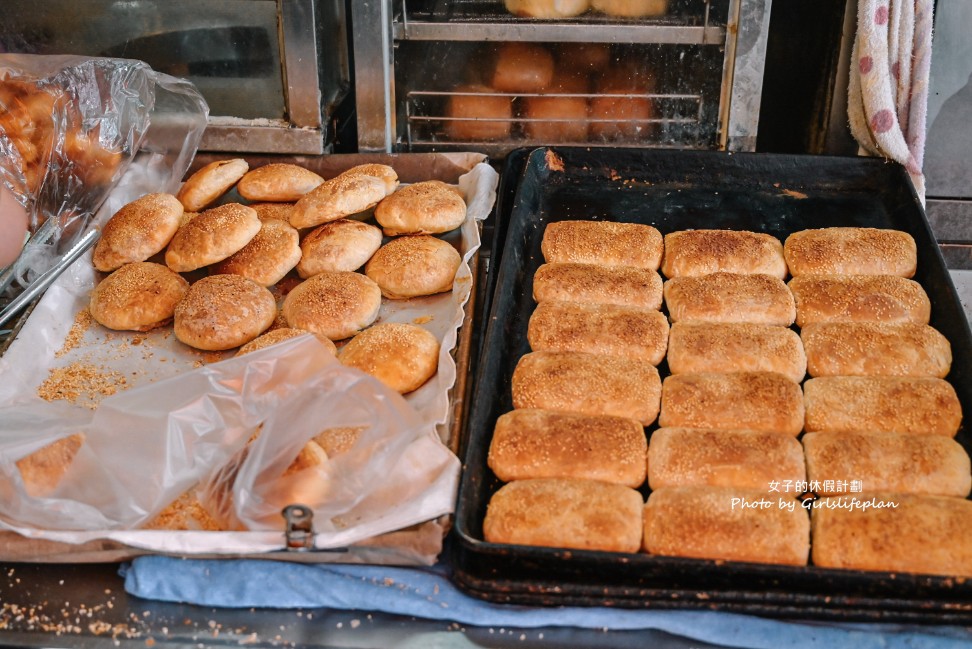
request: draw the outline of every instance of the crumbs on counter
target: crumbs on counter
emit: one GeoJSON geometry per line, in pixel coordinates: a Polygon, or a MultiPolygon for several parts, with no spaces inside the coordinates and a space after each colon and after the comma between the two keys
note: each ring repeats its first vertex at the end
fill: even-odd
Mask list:
{"type": "Polygon", "coordinates": [[[91,314],[87,308],[83,308],[75,315],[75,319],[69,331],[61,348],[55,354],[55,358],[60,358],[78,346],[83,339],[85,334],[90,327],[93,321],[91,314]]]}
{"type": "Polygon", "coordinates": [[[47,401],[63,400],[94,409],[102,397],[109,396],[127,386],[127,379],[119,372],[105,369],[89,363],[75,362],[63,367],[50,369],[48,378],[36,389],[38,396],[47,401]]]}

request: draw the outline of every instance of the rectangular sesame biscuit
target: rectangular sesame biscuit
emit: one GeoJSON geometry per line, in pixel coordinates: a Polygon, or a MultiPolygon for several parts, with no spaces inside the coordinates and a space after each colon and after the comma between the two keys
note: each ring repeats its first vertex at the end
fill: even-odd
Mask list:
{"type": "Polygon", "coordinates": [[[501,487],[490,499],[483,524],[483,532],[486,542],[524,545],[634,553],[638,551],[641,544],[643,499],[640,493],[628,487],[594,480],[568,479],[533,479],[510,482],[501,487]]]}
{"type": "Polygon", "coordinates": [[[658,271],[663,252],[663,237],[656,227],[642,224],[600,221],[566,220],[547,224],[541,242],[541,251],[546,262],[569,262],[593,264],[607,266],[626,266],[658,271]]]}
{"type": "Polygon", "coordinates": [[[766,490],[772,482],[780,483],[784,480],[805,481],[806,473],[803,449],[795,437],[769,432],[684,428],[660,428],[652,433],[648,449],[648,482],[652,489],[676,486],[716,486],[766,490]]]}
{"type": "Polygon", "coordinates": [[[533,280],[533,298],[538,303],[553,301],[634,306],[659,310],[662,304],[662,280],[660,275],[654,270],[620,266],[610,267],[569,262],[543,263],[535,272],[533,280]]]}
{"type": "Polygon", "coordinates": [[[792,233],[785,240],[783,252],[791,276],[815,274],[869,275],[895,275],[907,278],[914,277],[917,265],[917,246],[912,236],[905,232],[888,229],[853,227],[830,227],[832,228],[809,229],[792,233]]]}
{"type": "Polygon", "coordinates": [[[788,286],[793,294],[796,306],[796,323],[799,327],[818,322],[877,322],[929,324],[931,308],[930,301],[922,286],[913,280],[891,275],[801,275],[790,280],[788,286]]]}
{"type": "Polygon", "coordinates": [[[821,495],[839,495],[835,481],[858,481],[862,493],[885,492],[967,497],[972,489],[972,466],[967,452],[950,437],[930,435],[908,435],[892,433],[806,433],[802,439],[806,457],[808,480],[820,482],[821,488],[814,490],[821,495]]]}
{"type": "Polygon", "coordinates": [[[535,408],[564,411],[590,415],[606,415],[634,419],[647,426],[654,422],[658,414],[661,391],[661,380],[657,369],[647,362],[611,356],[581,352],[538,351],[529,353],[521,357],[513,373],[511,387],[514,408],[535,408]]]}
{"type": "Polygon", "coordinates": [[[744,322],[788,327],[793,324],[796,314],[794,297],[782,279],[762,274],[718,273],[698,277],[678,277],[666,281],[663,286],[663,297],[672,322],[744,322]]]}
{"type": "Polygon", "coordinates": [[[584,478],[619,484],[634,488],[638,487],[645,481],[647,444],[643,426],[636,420],[610,416],[594,416],[538,409],[516,409],[500,416],[495,425],[487,460],[489,468],[504,482],[536,478],[584,478]]]}
{"type": "Polygon", "coordinates": [[[794,508],[780,507],[780,494],[768,495],[766,490],[740,489],[718,487],[686,486],[664,488],[652,491],[644,508],[643,517],[644,522],[643,545],[646,552],[656,555],[788,565],[806,565],[809,553],[810,521],[806,511],[794,497],[794,508]]]}
{"type": "Polygon", "coordinates": [[[812,511],[812,563],[821,567],[926,574],[972,578],[972,501],[951,497],[880,493],[867,496],[836,496],[814,501],[812,511]]]}
{"type": "Polygon", "coordinates": [[[804,404],[800,385],[777,373],[769,372],[736,372],[732,373],[693,373],[668,376],[663,382],[659,426],[671,427],[754,430],[796,436],[802,431],[804,423],[804,404]]]}
{"type": "Polygon", "coordinates": [[[673,374],[705,372],[764,371],[777,372],[798,383],[802,381],[806,372],[806,358],[801,340],[796,332],[786,327],[745,323],[703,323],[677,322],[671,328],[667,355],[669,371],[673,374]]]}
{"type": "Polygon", "coordinates": [[[527,335],[531,349],[535,351],[580,351],[636,359],[657,365],[665,358],[670,329],[667,317],[657,310],[640,307],[548,301],[542,302],[536,307],[529,321],[527,335]]]}
{"type": "Polygon", "coordinates": [[[831,376],[903,376],[944,378],[950,370],[952,359],[950,342],[940,333],[929,325],[858,322],[854,323],[816,323],[804,326],[800,333],[807,357],[807,372],[811,377],[831,376]]]}
{"type": "Polygon", "coordinates": [[[955,436],[962,422],[962,407],[954,388],[949,382],[935,377],[847,376],[830,376],[809,379],[803,383],[805,408],[805,432],[842,432],[919,434],[955,436]]]}
{"type": "Polygon", "coordinates": [[[706,275],[717,272],[728,272],[744,274],[766,274],[782,280],[787,276],[787,269],[783,254],[783,244],[775,237],[769,234],[747,231],[701,229],[679,231],[666,234],[664,238],[664,254],[661,269],[666,278],[706,275]]]}

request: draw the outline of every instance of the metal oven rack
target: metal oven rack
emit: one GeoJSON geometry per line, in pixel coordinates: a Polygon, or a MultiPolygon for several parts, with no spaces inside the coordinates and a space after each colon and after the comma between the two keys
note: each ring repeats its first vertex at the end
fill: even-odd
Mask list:
{"type": "MultiPolygon", "coordinates": [[[[530,118],[517,115],[510,117],[509,137],[498,141],[460,141],[443,134],[447,122],[464,118],[448,117],[443,109],[449,97],[467,91],[414,80],[416,68],[426,65],[415,52],[432,53],[433,64],[448,69],[463,57],[440,53],[446,48],[507,41],[542,43],[602,43],[620,47],[646,47],[655,52],[680,51],[680,56],[669,56],[669,76],[677,82],[636,96],[652,104],[652,116],[635,125],[652,128],[653,137],[632,142],[607,142],[595,139],[557,144],[672,147],[745,151],[755,148],[771,0],[671,0],[668,15],[642,19],[616,18],[593,13],[557,21],[515,17],[506,11],[502,0],[351,0],[358,141],[360,151],[483,150],[492,156],[502,156],[513,148],[548,143],[528,136],[530,118]],[[686,50],[716,61],[704,70],[679,71],[686,50]]],[[[532,95],[484,92],[484,97],[500,95],[519,101],[532,95]]],[[[592,93],[571,97],[635,97],[592,93]]]]}

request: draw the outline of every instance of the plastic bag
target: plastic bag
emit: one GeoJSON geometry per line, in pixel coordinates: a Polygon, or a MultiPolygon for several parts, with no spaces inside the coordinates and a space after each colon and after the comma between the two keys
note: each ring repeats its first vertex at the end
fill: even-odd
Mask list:
{"type": "Polygon", "coordinates": [[[320,470],[330,488],[318,502],[308,502],[322,522],[351,509],[386,480],[407,447],[424,434],[417,413],[397,394],[369,376],[342,365],[309,334],[247,355],[207,365],[177,377],[106,397],[95,411],[62,403],[21,404],[0,409],[0,517],[6,527],[19,530],[129,530],[137,528],[185,492],[201,484],[208,485],[202,504],[218,518],[236,520],[237,526],[252,530],[284,529],[279,509],[290,502],[274,500],[281,493],[287,494],[300,474],[281,480],[281,476],[302,446],[325,427],[358,426],[365,428],[353,447],[320,470]],[[49,444],[80,432],[85,439],[55,489],[39,497],[29,493],[16,462],[49,444]],[[244,462],[239,463],[240,451],[250,449],[244,462]]]}
{"type": "Polygon", "coordinates": [[[140,173],[150,173],[152,191],[175,190],[193,158],[206,125],[209,106],[190,82],[156,72],[142,61],[91,57],[0,54],[0,179],[28,213],[31,241],[14,268],[16,280],[23,286],[50,267],[88,229],[111,191],[125,175],[136,156],[147,157],[140,173]]]}

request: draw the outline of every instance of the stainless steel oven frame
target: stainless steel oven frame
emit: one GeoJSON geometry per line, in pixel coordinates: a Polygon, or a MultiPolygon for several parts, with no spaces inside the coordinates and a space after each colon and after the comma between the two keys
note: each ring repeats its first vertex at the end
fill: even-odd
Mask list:
{"type": "MultiPolygon", "coordinates": [[[[715,148],[733,151],[751,151],[755,148],[772,0],[730,0],[725,25],[709,21],[707,0],[706,19],[702,25],[675,25],[646,22],[642,24],[629,21],[611,24],[541,22],[427,21],[410,19],[406,7],[396,11],[392,0],[351,0],[358,143],[359,151],[397,151],[415,149],[407,134],[411,125],[399,123],[399,108],[406,99],[395,92],[396,66],[404,64],[396,58],[397,44],[406,41],[512,41],[706,45],[724,48],[715,148]]],[[[475,149],[496,149],[496,145],[480,144],[475,149]]]]}

